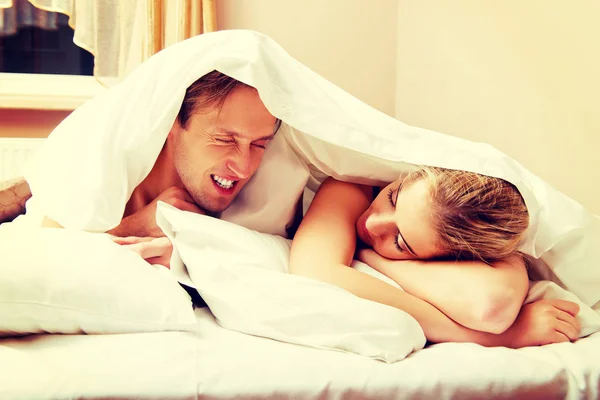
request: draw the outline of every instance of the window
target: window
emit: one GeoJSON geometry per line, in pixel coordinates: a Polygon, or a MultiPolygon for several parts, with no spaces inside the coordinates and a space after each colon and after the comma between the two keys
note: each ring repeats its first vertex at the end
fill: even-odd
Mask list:
{"type": "Polygon", "coordinates": [[[93,77],[94,59],[92,54],[73,43],[74,32],[68,23],[69,16],[60,13],[46,11],[36,8],[28,0],[13,0],[12,7],[1,9],[0,18],[0,108],[12,108],[66,110],[74,109],[103,90],[103,86],[93,77]]]}
{"type": "Polygon", "coordinates": [[[16,108],[62,110],[73,110],[84,102],[117,83],[155,51],[192,35],[201,33],[208,26],[208,31],[215,30],[216,21],[214,0],[174,1],[142,0],[97,0],[84,2],[90,6],[74,8],[79,2],[60,0],[0,0],[0,108],[16,108]],[[66,7],[68,11],[57,13],[44,11],[31,5],[40,3],[47,7],[66,7]],[[77,45],[73,44],[74,33],[69,26],[67,13],[75,16],[77,45]],[[97,55],[94,72],[94,58],[80,47],[88,48],[97,55]],[[159,43],[157,49],[149,45],[159,43]],[[8,34],[11,24],[14,32],[8,34]],[[12,20],[6,16],[12,13],[12,20]]]}
{"type": "Polygon", "coordinates": [[[26,18],[27,14],[9,13],[7,9],[4,17],[5,23],[0,28],[0,72],[14,73],[56,74],[93,76],[94,60],[92,54],[74,44],[73,39],[74,32],[68,24],[68,16],[61,14],[37,10],[33,14],[42,13],[43,17],[39,18],[37,22],[31,18],[26,18]]]}

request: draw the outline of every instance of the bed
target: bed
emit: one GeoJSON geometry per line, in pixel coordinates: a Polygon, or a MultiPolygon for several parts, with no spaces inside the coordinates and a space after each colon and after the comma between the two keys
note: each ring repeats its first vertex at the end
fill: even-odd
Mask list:
{"type": "Polygon", "coordinates": [[[576,342],[515,350],[503,348],[485,348],[471,344],[435,344],[414,353],[403,361],[389,364],[356,355],[304,347],[239,333],[219,327],[207,307],[195,310],[196,321],[195,332],[167,332],[107,335],[36,335],[18,339],[5,339],[0,342],[1,376],[0,399],[127,399],[259,398],[272,399],[340,399],[357,398],[402,399],[432,398],[437,399],[597,399],[600,395],[600,335],[596,334],[576,342]]]}

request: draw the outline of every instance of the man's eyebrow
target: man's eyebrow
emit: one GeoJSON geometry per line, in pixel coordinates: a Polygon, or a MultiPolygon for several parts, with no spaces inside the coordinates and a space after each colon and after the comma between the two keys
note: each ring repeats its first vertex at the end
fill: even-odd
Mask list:
{"type": "MultiPolygon", "coordinates": [[[[243,135],[235,131],[228,130],[222,129],[224,130],[219,130],[220,133],[222,133],[226,134],[235,138],[241,138],[246,139],[243,135]]],[[[272,133],[272,134],[257,138],[253,141],[268,141],[272,140],[275,136],[275,133],[272,133]]]]}

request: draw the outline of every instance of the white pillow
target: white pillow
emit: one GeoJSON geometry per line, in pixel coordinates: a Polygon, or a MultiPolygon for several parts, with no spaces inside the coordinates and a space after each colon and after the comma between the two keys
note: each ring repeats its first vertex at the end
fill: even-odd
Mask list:
{"type": "Polygon", "coordinates": [[[196,324],[190,297],[170,274],[165,274],[149,265],[137,254],[112,242],[107,235],[50,228],[29,229],[0,229],[0,336],[34,333],[92,334],[142,332],[186,329],[196,324]]]}
{"type": "Polygon", "coordinates": [[[179,210],[159,201],[156,221],[175,246],[170,268],[182,282],[194,286],[204,299],[221,326],[229,329],[291,343],[354,353],[388,362],[402,360],[413,351],[422,348],[426,342],[422,329],[412,316],[396,308],[363,299],[337,287],[310,279],[288,274],[289,242],[282,237],[259,233],[225,221],[179,210]]]}

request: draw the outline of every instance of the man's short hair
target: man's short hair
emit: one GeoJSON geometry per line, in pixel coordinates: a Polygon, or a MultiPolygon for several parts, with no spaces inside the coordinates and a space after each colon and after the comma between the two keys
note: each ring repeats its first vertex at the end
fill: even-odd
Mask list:
{"type": "Polygon", "coordinates": [[[177,118],[181,126],[185,128],[190,117],[196,112],[206,107],[213,106],[221,107],[230,93],[236,88],[240,86],[249,86],[237,80],[215,70],[203,76],[187,88],[184,99],[177,118]]]}

